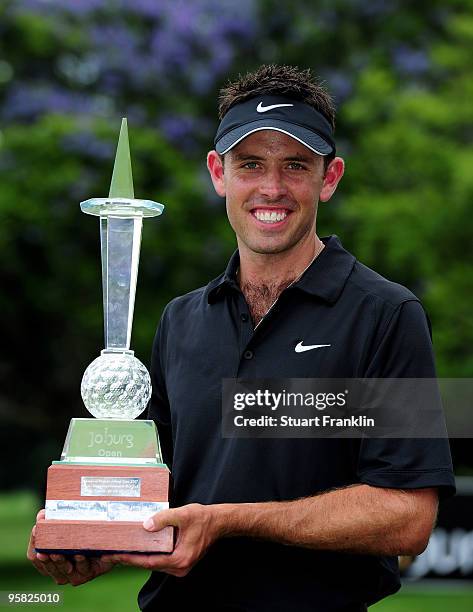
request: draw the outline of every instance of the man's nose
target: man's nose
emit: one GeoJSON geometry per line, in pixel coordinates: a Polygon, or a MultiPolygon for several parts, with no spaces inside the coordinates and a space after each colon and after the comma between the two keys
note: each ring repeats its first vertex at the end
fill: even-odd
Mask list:
{"type": "Polygon", "coordinates": [[[271,200],[275,200],[287,194],[287,189],[281,172],[277,169],[268,169],[263,176],[259,188],[260,194],[271,200]]]}

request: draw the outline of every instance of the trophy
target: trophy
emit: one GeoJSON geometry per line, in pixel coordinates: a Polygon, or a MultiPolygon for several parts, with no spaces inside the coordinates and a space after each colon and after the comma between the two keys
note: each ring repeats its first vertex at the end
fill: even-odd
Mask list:
{"type": "Polygon", "coordinates": [[[151,396],[150,374],[130,349],[130,342],[143,218],[161,215],[164,205],[152,201],[135,199],[133,185],[126,119],[122,119],[110,190],[109,198],[93,198],[81,203],[82,212],[100,217],[105,348],[86,370],[81,383],[81,395],[87,409],[95,418],[73,418],[69,427],[60,461],[56,461],[48,468],[45,517],[37,523],[35,540],[36,552],[93,555],[115,552],[141,553],[173,552],[173,527],[167,527],[155,533],[146,531],[142,525],[143,520],[162,509],[168,508],[169,470],[163,462],[155,423],[151,420],[133,420],[144,411],[151,396]]]}

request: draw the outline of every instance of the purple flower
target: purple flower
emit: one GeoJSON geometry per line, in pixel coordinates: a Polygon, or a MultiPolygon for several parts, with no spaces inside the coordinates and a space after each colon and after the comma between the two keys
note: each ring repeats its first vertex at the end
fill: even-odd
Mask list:
{"type": "Polygon", "coordinates": [[[405,45],[399,45],[394,50],[392,54],[394,64],[398,71],[406,75],[417,76],[424,74],[430,67],[430,61],[426,51],[419,49],[414,49],[405,45]]]}
{"type": "Polygon", "coordinates": [[[109,160],[113,158],[114,147],[111,142],[100,140],[95,134],[85,131],[84,131],[66,136],[62,139],[62,146],[66,152],[80,153],[101,160],[109,160]]]}
{"type": "Polygon", "coordinates": [[[159,128],[163,133],[166,139],[174,146],[188,153],[192,153],[196,148],[198,140],[206,140],[210,143],[213,137],[213,127],[209,121],[187,115],[167,114],[160,119],[159,128]]]}
{"type": "Polygon", "coordinates": [[[48,87],[44,84],[33,85],[28,83],[17,83],[8,92],[3,105],[2,116],[5,120],[22,119],[31,119],[36,117],[41,114],[54,112],[63,113],[75,113],[81,111],[86,113],[90,107],[90,102],[88,98],[84,96],[56,88],[48,87]]]}
{"type": "Polygon", "coordinates": [[[342,102],[349,97],[352,92],[353,88],[353,84],[351,79],[344,74],[340,72],[331,72],[327,74],[328,88],[330,92],[334,97],[337,104],[342,102]]]}
{"type": "Polygon", "coordinates": [[[163,99],[193,95],[198,98],[206,96],[229,69],[238,53],[247,42],[252,43],[258,31],[258,8],[256,0],[241,0],[237,3],[223,3],[219,0],[196,0],[191,3],[180,0],[119,0],[105,3],[101,0],[74,0],[68,4],[58,0],[19,0],[11,5],[15,12],[27,12],[54,25],[54,31],[60,51],[55,62],[44,63],[39,57],[37,74],[41,74],[41,80],[31,76],[22,80],[20,72],[6,89],[0,110],[0,116],[6,119],[29,120],[47,112],[109,115],[131,98],[141,110],[142,121],[153,121],[161,108],[163,99]],[[80,40],[72,53],[70,40],[80,40]],[[100,20],[94,13],[100,10],[100,20]]]}
{"type": "Polygon", "coordinates": [[[165,11],[164,2],[160,2],[159,0],[134,0],[132,4],[133,9],[136,13],[148,18],[156,19],[161,17],[165,11]]]}

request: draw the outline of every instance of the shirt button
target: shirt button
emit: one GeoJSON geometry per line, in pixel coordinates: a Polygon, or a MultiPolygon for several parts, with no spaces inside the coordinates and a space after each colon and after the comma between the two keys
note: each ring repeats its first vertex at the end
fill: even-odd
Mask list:
{"type": "Polygon", "coordinates": [[[244,313],[241,313],[240,317],[242,322],[246,322],[250,319],[249,318],[248,314],[244,313]]]}
{"type": "Polygon", "coordinates": [[[245,359],[249,360],[253,358],[254,356],[254,352],[250,350],[246,350],[243,355],[245,359]]]}

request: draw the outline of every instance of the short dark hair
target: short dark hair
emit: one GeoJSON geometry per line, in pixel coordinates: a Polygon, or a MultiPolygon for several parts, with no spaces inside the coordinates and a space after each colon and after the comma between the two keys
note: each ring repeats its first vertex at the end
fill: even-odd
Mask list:
{"type": "MultiPolygon", "coordinates": [[[[313,75],[310,68],[300,70],[297,66],[270,64],[261,66],[256,70],[243,75],[239,75],[237,79],[228,82],[219,92],[218,105],[219,118],[222,119],[231,107],[246,100],[262,95],[284,95],[301,101],[311,106],[327,118],[334,131],[335,128],[335,107],[331,96],[320,80],[313,75]]],[[[335,154],[330,154],[324,157],[324,165],[327,166],[333,158],[335,154]]]]}

